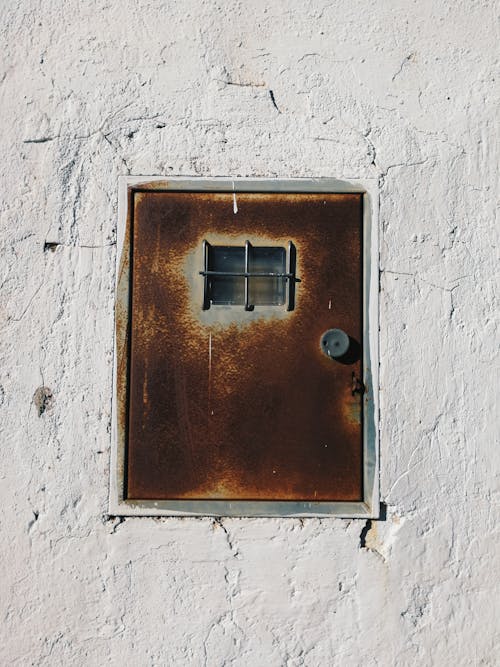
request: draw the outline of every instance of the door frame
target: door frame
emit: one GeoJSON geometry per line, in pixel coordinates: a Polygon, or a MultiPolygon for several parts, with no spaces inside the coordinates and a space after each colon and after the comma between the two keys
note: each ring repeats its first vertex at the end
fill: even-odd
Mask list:
{"type": "Polygon", "coordinates": [[[376,179],[290,178],[247,178],[175,176],[121,176],[119,183],[115,292],[114,347],[109,514],[119,516],[226,516],[249,517],[307,517],[378,518],[379,514],[379,226],[378,218],[379,202],[379,185],[376,179]],[[188,500],[129,500],[125,498],[126,482],[126,427],[123,383],[127,374],[130,261],[130,244],[127,240],[129,224],[129,202],[134,191],[181,191],[240,192],[313,193],[359,193],[363,195],[363,379],[365,389],[363,400],[363,478],[364,500],[356,502],[188,500]]]}

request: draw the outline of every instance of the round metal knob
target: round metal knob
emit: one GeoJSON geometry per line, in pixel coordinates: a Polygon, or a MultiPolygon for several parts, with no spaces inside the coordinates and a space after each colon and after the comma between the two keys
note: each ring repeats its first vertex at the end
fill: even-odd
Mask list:
{"type": "Polygon", "coordinates": [[[341,329],[329,329],[322,335],[320,344],[322,352],[327,356],[334,359],[337,359],[344,356],[347,352],[349,348],[350,342],[349,336],[341,329]]]}

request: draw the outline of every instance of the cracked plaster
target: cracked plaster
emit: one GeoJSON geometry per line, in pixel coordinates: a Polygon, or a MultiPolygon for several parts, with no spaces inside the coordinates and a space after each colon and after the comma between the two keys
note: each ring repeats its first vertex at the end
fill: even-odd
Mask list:
{"type": "Polygon", "coordinates": [[[497,145],[494,132],[498,106],[496,9],[494,2],[346,2],[161,2],[157,0],[64,2],[6,0],[0,9],[2,134],[0,409],[2,455],[2,665],[220,665],[459,666],[498,664],[498,425],[498,227],[495,220],[497,145]],[[380,192],[381,497],[387,509],[383,521],[117,518],[106,515],[109,463],[117,177],[126,174],[379,178],[380,192]]]}

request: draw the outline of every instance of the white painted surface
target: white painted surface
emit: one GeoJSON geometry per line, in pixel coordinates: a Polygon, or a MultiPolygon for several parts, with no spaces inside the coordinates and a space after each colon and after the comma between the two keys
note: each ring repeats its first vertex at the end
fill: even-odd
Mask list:
{"type": "Polygon", "coordinates": [[[495,111],[498,103],[496,10],[493,1],[229,2],[130,0],[45,2],[5,0],[1,8],[2,189],[0,389],[2,534],[0,597],[3,609],[0,665],[339,665],[495,665],[499,663],[498,614],[498,310],[495,111]],[[117,178],[127,174],[380,178],[381,243],[381,495],[387,506],[387,521],[374,522],[360,549],[362,521],[239,519],[106,519],[109,464],[117,178]]]}

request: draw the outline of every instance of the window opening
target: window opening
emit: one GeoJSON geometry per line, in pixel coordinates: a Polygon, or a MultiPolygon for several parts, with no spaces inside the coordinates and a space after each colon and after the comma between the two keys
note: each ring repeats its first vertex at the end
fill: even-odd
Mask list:
{"type": "Polygon", "coordinates": [[[245,310],[250,311],[256,306],[286,306],[287,310],[293,310],[295,303],[295,283],[300,281],[296,278],[296,249],[291,240],[286,247],[253,246],[247,239],[244,246],[213,245],[204,239],[203,246],[204,269],[200,273],[204,279],[204,290],[203,309],[207,310],[213,305],[244,305],[245,310]]]}

